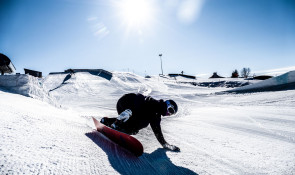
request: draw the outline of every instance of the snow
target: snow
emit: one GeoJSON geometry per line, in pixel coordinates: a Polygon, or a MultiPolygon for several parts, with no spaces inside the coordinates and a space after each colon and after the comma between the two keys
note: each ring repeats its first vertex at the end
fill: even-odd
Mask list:
{"type": "Polygon", "coordinates": [[[45,101],[55,106],[55,102],[44,89],[42,84],[42,80],[38,78],[28,75],[6,75],[4,76],[0,76],[0,88],[2,88],[2,90],[9,90],[10,92],[19,94],[41,100],[41,101],[45,101]]]}
{"type": "MultiPolygon", "coordinates": [[[[113,78],[109,81],[101,77],[86,73],[48,75],[45,79],[40,80],[27,75],[21,77],[9,76],[0,76],[0,174],[295,174],[295,90],[271,91],[251,93],[217,93],[230,90],[224,86],[211,88],[193,85],[186,82],[205,83],[203,82],[236,81],[245,82],[245,80],[232,80],[228,79],[216,80],[200,79],[194,80],[165,78],[156,76],[147,79],[131,73],[113,72],[113,78]],[[144,153],[141,157],[137,158],[124,149],[113,143],[95,130],[91,117],[99,119],[105,116],[115,117],[117,114],[115,108],[117,101],[124,93],[139,92],[157,99],[173,99],[179,104],[179,113],[175,116],[163,117],[162,128],[166,142],[180,147],[181,152],[173,152],[163,149],[156,139],[150,127],[143,129],[135,136],[144,145],[144,153]]],[[[263,88],[267,81],[250,81],[251,86],[263,88]]],[[[292,71],[287,75],[293,75],[292,71]]]]}
{"type": "Polygon", "coordinates": [[[261,90],[273,87],[276,87],[284,85],[290,85],[294,87],[295,79],[295,71],[291,71],[282,75],[268,79],[264,81],[247,86],[246,86],[231,90],[228,92],[235,92],[246,91],[257,90],[261,90]]]}

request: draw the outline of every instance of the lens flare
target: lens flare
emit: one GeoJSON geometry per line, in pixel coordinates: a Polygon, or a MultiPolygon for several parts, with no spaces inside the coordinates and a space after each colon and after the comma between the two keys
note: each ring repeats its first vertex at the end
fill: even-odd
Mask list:
{"type": "Polygon", "coordinates": [[[118,12],[118,14],[120,18],[122,23],[132,29],[140,30],[150,25],[154,19],[154,15],[155,11],[154,12],[155,7],[153,5],[152,0],[120,0],[122,1],[117,1],[116,5],[118,12]]]}

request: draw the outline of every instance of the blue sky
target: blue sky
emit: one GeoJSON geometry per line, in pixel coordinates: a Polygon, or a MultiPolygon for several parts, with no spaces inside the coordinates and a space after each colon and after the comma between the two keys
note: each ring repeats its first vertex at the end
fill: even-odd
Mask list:
{"type": "Polygon", "coordinates": [[[159,53],[162,54],[164,74],[184,72],[193,75],[211,75],[214,71],[224,76],[230,76],[234,69],[240,70],[244,67],[250,67],[253,73],[262,74],[268,71],[295,70],[295,0],[289,0],[140,0],[7,0],[0,0],[0,52],[8,56],[14,64],[18,72],[23,73],[23,67],[43,72],[44,76],[51,72],[62,71],[69,68],[101,68],[111,71],[132,71],[141,75],[155,75],[161,73],[159,53]]]}

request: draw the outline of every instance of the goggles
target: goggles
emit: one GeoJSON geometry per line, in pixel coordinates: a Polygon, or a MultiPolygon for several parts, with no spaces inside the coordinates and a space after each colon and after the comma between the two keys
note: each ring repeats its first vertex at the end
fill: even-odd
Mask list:
{"type": "Polygon", "coordinates": [[[167,113],[169,116],[175,114],[175,110],[173,105],[167,100],[165,103],[167,104],[167,113]]]}

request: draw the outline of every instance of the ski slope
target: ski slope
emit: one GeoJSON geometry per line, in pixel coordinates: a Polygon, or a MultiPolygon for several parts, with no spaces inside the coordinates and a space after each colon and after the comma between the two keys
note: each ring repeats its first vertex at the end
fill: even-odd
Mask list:
{"type": "Polygon", "coordinates": [[[240,94],[226,93],[215,93],[227,91],[229,88],[221,87],[209,88],[185,84],[173,79],[161,78],[153,75],[149,80],[131,73],[114,72],[113,77],[110,81],[88,73],[64,74],[50,75],[40,82],[50,101],[54,101],[54,105],[43,99],[44,97],[32,98],[12,93],[7,88],[3,91],[0,86],[0,174],[125,174],[216,174],[295,174],[295,90],[273,91],[240,94]],[[179,147],[182,151],[177,153],[163,149],[156,139],[150,127],[141,130],[135,137],[142,142],[144,149],[144,154],[137,159],[127,151],[109,141],[106,137],[95,131],[91,118],[93,116],[98,119],[107,116],[113,117],[117,115],[115,108],[117,100],[124,94],[129,92],[142,93],[158,99],[173,99],[179,104],[179,111],[176,116],[162,117],[162,128],[166,141],[179,147]]]}

